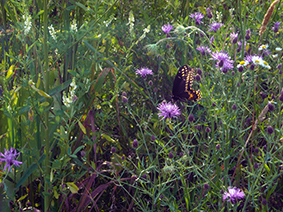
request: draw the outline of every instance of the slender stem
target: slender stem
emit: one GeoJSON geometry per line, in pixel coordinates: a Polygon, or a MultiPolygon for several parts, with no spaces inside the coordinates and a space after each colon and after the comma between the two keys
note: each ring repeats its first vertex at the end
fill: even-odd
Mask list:
{"type": "MultiPolygon", "coordinates": [[[[45,165],[44,186],[44,191],[48,193],[49,187],[49,177],[48,177],[50,173],[50,160],[49,149],[50,145],[49,140],[49,111],[48,109],[45,113],[45,127],[46,125],[45,134],[45,155],[46,153],[45,165]]],[[[47,26],[48,22],[47,15],[48,14],[47,7],[47,1],[49,0],[44,0],[44,77],[45,91],[48,95],[49,91],[49,80],[48,61],[48,55],[47,36],[48,36],[47,31],[47,26]]],[[[46,212],[48,211],[49,203],[49,195],[44,195],[44,211],[46,212]]]]}

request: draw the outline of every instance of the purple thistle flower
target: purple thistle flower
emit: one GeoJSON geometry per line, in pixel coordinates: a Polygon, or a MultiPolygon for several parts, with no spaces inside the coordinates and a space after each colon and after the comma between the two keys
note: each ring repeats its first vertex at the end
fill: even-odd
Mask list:
{"type": "Polygon", "coordinates": [[[207,132],[205,133],[210,133],[211,131],[212,130],[208,127],[206,127],[205,131],[207,132]]]}
{"type": "Polygon", "coordinates": [[[270,125],[268,128],[267,126],[267,131],[270,135],[271,134],[275,131],[274,130],[270,125]]]}
{"type": "Polygon", "coordinates": [[[273,26],[278,28],[281,22],[275,22],[274,24],[275,25],[273,26]]]}
{"type": "Polygon", "coordinates": [[[276,34],[279,30],[279,26],[281,22],[276,22],[275,21],[274,26],[272,29],[276,34]]]}
{"type": "Polygon", "coordinates": [[[145,67],[144,68],[138,69],[136,71],[136,75],[138,75],[138,74],[142,76],[144,78],[146,78],[146,75],[153,75],[153,74],[152,70],[145,67]]]}
{"type": "Polygon", "coordinates": [[[196,24],[199,25],[204,22],[201,21],[201,19],[205,16],[203,14],[199,12],[195,12],[195,13],[190,15],[190,17],[195,19],[196,24]]]}
{"type": "Polygon", "coordinates": [[[161,28],[165,34],[166,33],[168,36],[170,32],[173,28],[173,26],[169,24],[165,25],[164,24],[161,28]]]}
{"type": "Polygon", "coordinates": [[[162,120],[166,118],[173,118],[180,115],[181,114],[180,110],[177,105],[173,104],[170,102],[168,102],[168,103],[164,101],[165,102],[160,103],[158,107],[156,108],[158,109],[160,113],[157,115],[160,117],[164,117],[160,120],[162,120]]]}
{"type": "Polygon", "coordinates": [[[122,96],[122,101],[125,105],[128,101],[128,98],[126,96],[122,96]]]}
{"type": "Polygon", "coordinates": [[[239,199],[241,199],[245,197],[244,191],[243,193],[240,189],[239,189],[235,187],[228,187],[228,192],[226,191],[224,192],[223,197],[223,201],[227,199],[228,198],[229,198],[228,201],[232,201],[230,202],[234,203],[239,199]]]}
{"type": "Polygon", "coordinates": [[[209,53],[210,55],[211,51],[210,48],[206,46],[200,46],[195,49],[199,51],[200,51],[202,55],[206,55],[204,54],[209,53]]]}
{"type": "Polygon", "coordinates": [[[0,161],[5,162],[6,162],[6,166],[5,164],[4,169],[5,171],[7,167],[8,169],[8,173],[10,170],[12,165],[14,165],[20,167],[20,164],[22,164],[22,162],[15,160],[16,156],[20,154],[15,151],[17,150],[11,147],[10,151],[9,149],[6,150],[5,148],[5,153],[0,153],[0,156],[4,158],[0,158],[0,161]]]}
{"type": "Polygon", "coordinates": [[[193,122],[194,121],[194,117],[193,114],[190,114],[188,118],[189,122],[193,122]]]}
{"type": "Polygon", "coordinates": [[[133,143],[132,144],[133,148],[137,148],[139,144],[138,143],[137,139],[134,139],[133,143]]]}
{"type": "Polygon", "coordinates": [[[248,40],[251,38],[250,35],[251,37],[250,33],[251,35],[250,29],[246,30],[246,32],[245,39],[248,40]]]}
{"type": "Polygon", "coordinates": [[[116,148],[114,147],[112,147],[111,150],[112,153],[116,153],[116,148]]]}
{"type": "Polygon", "coordinates": [[[224,53],[221,51],[222,52],[218,52],[212,53],[212,56],[213,60],[218,60],[218,64],[217,62],[216,67],[222,67],[222,71],[225,72],[223,71],[227,72],[229,68],[230,69],[233,69],[233,62],[235,61],[231,60],[231,57],[229,57],[228,53],[224,53]]]}
{"type": "Polygon", "coordinates": [[[262,205],[266,205],[267,204],[267,200],[266,199],[262,199],[262,205]]]}
{"type": "Polygon", "coordinates": [[[171,160],[174,156],[172,152],[171,152],[170,151],[168,156],[171,160]]]}
{"type": "Polygon", "coordinates": [[[198,73],[195,77],[196,81],[198,81],[198,83],[201,79],[201,77],[198,73]]]}
{"type": "Polygon", "coordinates": [[[274,111],[275,109],[274,105],[270,102],[268,104],[269,111],[274,111]]]}
{"type": "Polygon", "coordinates": [[[208,31],[212,32],[211,31],[217,32],[218,29],[222,26],[224,26],[224,24],[216,22],[214,22],[208,26],[210,27],[208,31]]]}
{"type": "Polygon", "coordinates": [[[232,42],[233,43],[235,43],[233,44],[237,43],[238,35],[238,33],[231,32],[233,33],[230,34],[230,38],[232,42]]]}
{"type": "Polygon", "coordinates": [[[207,16],[210,20],[213,16],[211,12],[211,9],[209,8],[206,9],[207,13],[207,16]]]}

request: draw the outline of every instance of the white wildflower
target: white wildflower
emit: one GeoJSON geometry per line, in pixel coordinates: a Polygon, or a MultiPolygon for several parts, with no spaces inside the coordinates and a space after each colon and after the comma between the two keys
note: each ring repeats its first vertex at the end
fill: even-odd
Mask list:
{"type": "Polygon", "coordinates": [[[48,27],[49,31],[49,32],[52,38],[56,41],[56,33],[53,26],[52,25],[52,24],[48,27]]]}
{"type": "Polygon", "coordinates": [[[276,47],[275,50],[277,51],[281,51],[283,49],[279,47],[276,47]]]}
{"type": "Polygon", "coordinates": [[[133,32],[134,28],[134,25],[135,19],[133,14],[131,10],[129,13],[129,16],[128,21],[129,21],[127,25],[129,25],[129,30],[131,37],[134,37],[134,30],[133,32]]]}
{"type": "Polygon", "coordinates": [[[259,48],[259,50],[263,50],[267,49],[269,45],[267,44],[265,45],[261,45],[259,48]]]}
{"type": "Polygon", "coordinates": [[[278,58],[278,54],[275,54],[271,56],[275,59],[278,58]]]}
{"type": "Polygon", "coordinates": [[[23,17],[24,23],[24,35],[27,35],[29,32],[31,28],[32,23],[31,20],[31,15],[27,15],[25,14],[21,17],[23,17]]]}
{"type": "Polygon", "coordinates": [[[63,103],[66,107],[70,107],[71,105],[76,99],[77,98],[75,94],[75,91],[77,87],[75,82],[75,78],[74,77],[71,84],[70,85],[69,92],[67,95],[65,91],[63,93],[63,103]]]}
{"type": "Polygon", "coordinates": [[[75,18],[72,22],[70,29],[72,31],[77,32],[77,25],[76,20],[75,18]]]}
{"type": "Polygon", "coordinates": [[[268,69],[272,69],[271,68],[267,62],[263,60],[262,61],[261,66],[268,69]]]}
{"type": "Polygon", "coordinates": [[[255,65],[262,65],[263,61],[261,57],[257,56],[252,56],[252,60],[255,65]]]}
{"type": "Polygon", "coordinates": [[[141,40],[145,38],[146,34],[150,31],[150,25],[148,25],[147,28],[146,28],[143,30],[144,32],[141,36],[136,42],[136,44],[141,41],[141,40]]]}
{"type": "Polygon", "coordinates": [[[250,63],[247,61],[240,61],[238,65],[237,64],[237,68],[239,68],[241,66],[245,67],[246,66],[250,63]]]}

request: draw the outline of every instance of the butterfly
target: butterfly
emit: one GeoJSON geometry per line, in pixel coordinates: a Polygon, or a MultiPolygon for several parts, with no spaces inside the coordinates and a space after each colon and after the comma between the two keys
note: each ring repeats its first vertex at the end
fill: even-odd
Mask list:
{"type": "Polygon", "coordinates": [[[201,95],[200,90],[195,91],[192,88],[194,76],[194,69],[190,68],[188,65],[184,65],[179,69],[177,74],[174,80],[173,87],[172,91],[173,97],[172,97],[174,101],[178,101],[177,100],[185,102],[186,100],[197,101],[200,99],[201,99],[201,95]]]}

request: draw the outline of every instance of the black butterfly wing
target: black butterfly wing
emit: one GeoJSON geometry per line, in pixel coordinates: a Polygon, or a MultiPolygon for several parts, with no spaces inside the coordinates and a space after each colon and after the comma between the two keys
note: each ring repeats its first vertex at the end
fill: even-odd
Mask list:
{"type": "Polygon", "coordinates": [[[178,100],[183,101],[189,100],[194,101],[196,101],[200,99],[201,97],[200,91],[195,91],[192,89],[194,73],[194,69],[192,69],[186,65],[184,65],[179,69],[177,74],[174,80],[172,92],[173,96],[172,98],[176,101],[178,100]]]}

